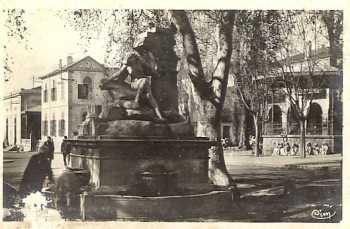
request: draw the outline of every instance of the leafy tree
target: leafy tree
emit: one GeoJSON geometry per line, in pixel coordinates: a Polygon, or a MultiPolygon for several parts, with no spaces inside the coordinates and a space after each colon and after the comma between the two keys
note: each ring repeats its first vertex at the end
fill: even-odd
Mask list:
{"type": "Polygon", "coordinates": [[[242,102],[249,113],[254,119],[255,139],[254,151],[256,156],[259,156],[260,149],[259,144],[261,142],[262,126],[266,116],[266,111],[268,108],[268,100],[271,94],[272,79],[269,76],[270,71],[274,68],[274,61],[276,57],[276,53],[283,43],[280,34],[280,24],[283,19],[283,12],[277,11],[241,11],[236,21],[236,25],[235,34],[236,34],[235,49],[238,54],[235,56],[236,60],[236,85],[242,102]]]}
{"type": "Polygon", "coordinates": [[[202,134],[216,141],[216,145],[212,148],[209,172],[209,176],[214,184],[220,186],[228,186],[234,184],[226,169],[221,141],[221,115],[225,99],[232,51],[232,31],[235,15],[235,11],[216,11],[212,12],[215,16],[216,27],[217,63],[211,78],[207,80],[203,69],[200,54],[198,49],[197,40],[186,11],[169,11],[172,19],[182,37],[184,55],[187,65],[188,74],[198,95],[198,100],[201,107],[200,114],[200,120],[204,125],[197,126],[197,134],[202,134]]]}
{"type": "Polygon", "coordinates": [[[306,121],[309,115],[312,102],[317,94],[315,89],[321,88],[324,83],[324,79],[316,76],[316,72],[322,70],[316,51],[319,45],[319,39],[322,35],[322,27],[318,26],[320,22],[319,15],[316,11],[289,11],[286,16],[287,20],[283,23],[281,25],[282,36],[284,36],[285,43],[280,50],[278,59],[279,71],[274,73],[279,76],[279,82],[282,90],[290,104],[289,116],[295,118],[299,123],[299,127],[295,127],[300,130],[300,141],[301,147],[299,147],[302,156],[306,157],[305,145],[306,127],[306,121]]]}
{"type": "Polygon", "coordinates": [[[320,14],[322,20],[326,27],[329,42],[331,57],[330,61],[330,65],[342,69],[342,62],[340,63],[339,64],[337,60],[341,60],[342,56],[343,38],[342,40],[343,26],[343,11],[339,10],[329,10],[325,11],[319,11],[318,14],[320,14]]]}
{"type": "MultiPolygon", "coordinates": [[[[3,12],[6,16],[5,17],[5,31],[8,39],[14,40],[18,43],[23,43],[25,46],[25,48],[29,48],[28,45],[27,37],[28,33],[28,30],[25,19],[25,10],[21,9],[6,9],[8,10],[3,10],[3,12]]],[[[8,46],[5,44],[3,48],[4,50],[5,55],[4,64],[4,76],[5,82],[9,80],[12,74],[11,66],[13,63],[13,57],[9,54],[8,50],[8,46]]]]}

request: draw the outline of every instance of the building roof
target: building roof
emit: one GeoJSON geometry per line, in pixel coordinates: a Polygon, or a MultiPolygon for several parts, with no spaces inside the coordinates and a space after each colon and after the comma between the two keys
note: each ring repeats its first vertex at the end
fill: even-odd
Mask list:
{"type": "MultiPolygon", "coordinates": [[[[331,56],[330,47],[322,46],[322,47],[315,50],[311,50],[311,56],[317,60],[318,60],[330,57],[331,56]]],[[[305,61],[306,60],[305,55],[307,54],[303,53],[299,53],[294,55],[280,61],[281,62],[288,62],[289,64],[300,63],[305,61]]],[[[341,57],[341,54],[342,50],[338,49],[336,52],[337,56],[341,57]]]]}
{"type": "Polygon", "coordinates": [[[63,66],[60,68],[58,68],[50,72],[49,73],[39,77],[39,79],[43,79],[48,78],[52,76],[56,75],[62,72],[68,71],[70,69],[74,66],[83,61],[87,59],[91,59],[92,60],[98,64],[102,67],[104,68],[105,67],[93,58],[91,56],[87,56],[83,58],[68,65],[63,66]]]}
{"type": "Polygon", "coordinates": [[[26,94],[36,94],[34,93],[40,94],[41,92],[41,86],[39,86],[37,87],[28,89],[24,89],[22,88],[18,90],[10,92],[9,94],[5,95],[3,99],[5,100],[11,98],[12,98],[26,94]]]}
{"type": "Polygon", "coordinates": [[[41,93],[41,86],[37,86],[39,87],[36,87],[28,89],[23,89],[21,90],[21,94],[25,94],[36,93],[41,93]]]}
{"type": "Polygon", "coordinates": [[[34,106],[23,110],[22,113],[31,112],[41,112],[41,105],[36,105],[38,106],[34,106]]]}

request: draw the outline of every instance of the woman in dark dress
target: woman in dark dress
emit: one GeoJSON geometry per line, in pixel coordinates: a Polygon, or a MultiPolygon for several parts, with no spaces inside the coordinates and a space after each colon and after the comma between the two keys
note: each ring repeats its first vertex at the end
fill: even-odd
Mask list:
{"type": "Polygon", "coordinates": [[[51,171],[50,163],[47,156],[48,152],[48,148],[45,144],[39,148],[39,153],[32,155],[30,159],[24,172],[20,186],[19,194],[22,198],[28,195],[37,191],[41,191],[46,177],[48,177],[51,182],[53,182],[52,169],[51,171]]]}

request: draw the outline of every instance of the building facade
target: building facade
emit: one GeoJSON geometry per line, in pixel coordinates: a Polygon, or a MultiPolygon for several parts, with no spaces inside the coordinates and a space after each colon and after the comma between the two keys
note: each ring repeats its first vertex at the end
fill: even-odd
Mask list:
{"type": "Polygon", "coordinates": [[[41,87],[37,87],[30,89],[22,89],[13,92],[5,96],[3,100],[4,104],[4,117],[5,123],[4,146],[15,146],[13,145],[21,146],[23,150],[27,151],[31,150],[35,150],[36,147],[41,135],[40,131],[41,109],[41,87]]]}
{"type": "MultiPolygon", "coordinates": [[[[312,72],[312,77],[317,83],[317,87],[311,88],[306,96],[311,97],[305,101],[308,105],[304,111],[308,111],[305,128],[306,130],[306,143],[308,144],[320,146],[326,144],[330,147],[328,153],[342,153],[342,117],[343,113],[342,109],[343,101],[342,103],[343,78],[342,71],[338,68],[334,67],[330,65],[330,55],[329,48],[323,47],[313,52],[313,54],[317,59],[317,63],[312,72]]],[[[278,143],[288,142],[291,146],[294,144],[299,145],[300,141],[300,124],[285,93],[281,92],[283,89],[279,88],[275,88],[271,95],[271,98],[268,105],[268,120],[264,123],[263,148],[264,154],[270,155],[278,143]]],[[[310,71],[304,71],[306,63],[305,56],[300,54],[292,57],[294,71],[293,74],[302,77],[310,77],[310,71]]]]}
{"type": "Polygon", "coordinates": [[[62,140],[64,136],[71,138],[78,129],[78,125],[84,121],[88,112],[88,106],[96,106],[97,113],[101,110],[101,106],[103,101],[103,94],[99,87],[99,81],[106,76],[106,71],[105,67],[89,56],[74,62],[71,56],[68,55],[66,65],[62,65],[62,60],[59,61],[58,68],[52,72],[40,77],[42,81],[42,114],[41,121],[42,125],[41,136],[42,140],[46,140],[47,136],[51,136],[55,144],[55,151],[59,151],[62,140]]]}

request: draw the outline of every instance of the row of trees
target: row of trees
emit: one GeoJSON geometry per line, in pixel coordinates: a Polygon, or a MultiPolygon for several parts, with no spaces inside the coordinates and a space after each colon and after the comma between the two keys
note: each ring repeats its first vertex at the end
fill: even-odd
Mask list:
{"type": "Polygon", "coordinates": [[[255,153],[258,156],[261,131],[261,124],[266,116],[267,104],[271,89],[276,84],[270,76],[274,74],[279,75],[280,83],[300,122],[303,153],[305,146],[305,120],[307,116],[308,103],[312,103],[308,91],[311,85],[304,87],[306,81],[310,84],[314,83],[312,76],[318,60],[306,57],[308,78],[303,78],[294,73],[294,67],[290,57],[301,48],[304,53],[308,50],[310,41],[308,31],[314,32],[314,40],[316,46],[320,28],[325,31],[333,54],[341,47],[342,21],[342,11],[245,11],[219,10],[197,11],[173,10],[85,10],[61,11],[58,14],[79,32],[87,45],[103,31],[107,31],[108,44],[106,49],[105,62],[114,65],[120,61],[125,52],[131,48],[137,34],[146,30],[147,26],[151,22],[158,26],[175,26],[177,31],[177,52],[182,58],[189,78],[192,84],[189,88],[193,91],[199,114],[197,132],[197,136],[206,136],[218,143],[211,149],[209,174],[210,178],[215,185],[222,186],[229,186],[234,184],[226,169],[223,151],[221,144],[221,121],[228,83],[229,74],[233,75],[236,87],[242,102],[247,110],[254,118],[256,142],[255,153]],[[298,47],[293,47],[298,39],[302,41],[298,47]]]}
{"type": "Polygon", "coordinates": [[[342,64],[338,62],[342,55],[342,11],[336,11],[244,11],[239,13],[236,24],[245,26],[235,26],[234,60],[232,65],[238,91],[242,101],[247,110],[254,120],[256,142],[254,150],[256,156],[259,156],[259,146],[262,130],[262,123],[268,119],[268,103],[276,90],[285,95],[291,107],[291,113],[299,122],[301,147],[300,152],[306,158],[305,143],[306,121],[310,112],[310,108],[315,96],[313,90],[324,86],[325,78],[316,77],[325,70],[320,60],[317,56],[317,49],[320,49],[322,44],[330,47],[330,65],[342,70],[342,64]]]}

